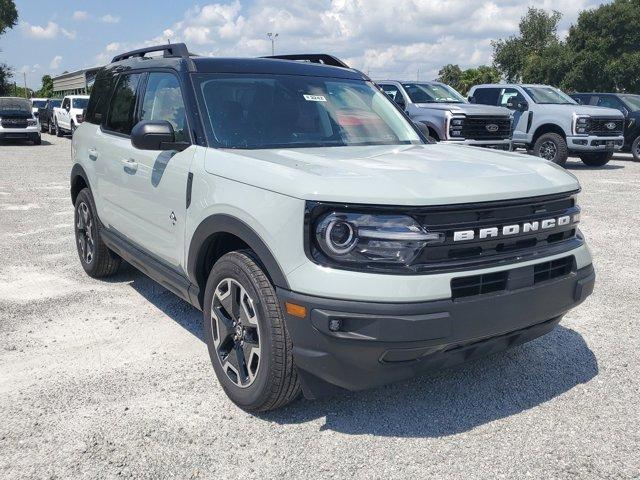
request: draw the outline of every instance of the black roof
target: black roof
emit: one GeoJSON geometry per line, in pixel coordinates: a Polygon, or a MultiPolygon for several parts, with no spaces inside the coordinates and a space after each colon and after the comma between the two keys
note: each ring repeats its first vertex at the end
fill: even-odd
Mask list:
{"type": "Polygon", "coordinates": [[[302,55],[291,55],[298,60],[275,58],[226,58],[206,57],[189,54],[184,44],[171,44],[171,45],[151,47],[117,55],[106,68],[111,69],[119,69],[161,67],[187,71],[194,73],[213,73],[280,74],[367,80],[367,76],[358,70],[319,63],[314,60],[325,58],[334,58],[327,55],[318,54],[302,55]],[[164,51],[164,56],[148,57],[144,53],[164,51]],[[311,61],[303,61],[307,56],[311,61]]]}

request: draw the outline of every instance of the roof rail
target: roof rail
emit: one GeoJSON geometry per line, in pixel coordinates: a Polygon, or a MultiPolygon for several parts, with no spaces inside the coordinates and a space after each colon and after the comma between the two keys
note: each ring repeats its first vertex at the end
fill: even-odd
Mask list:
{"type": "Polygon", "coordinates": [[[306,62],[322,64],[344,68],[350,68],[348,65],[339,59],[331,55],[325,54],[294,54],[290,55],[277,55],[261,57],[263,58],[280,59],[287,60],[306,61],[306,62]]]}
{"type": "Polygon", "coordinates": [[[189,60],[189,53],[185,43],[176,43],[174,44],[167,44],[142,48],[117,55],[112,59],[112,63],[126,59],[136,57],[143,57],[148,53],[160,51],[163,51],[165,58],[175,57],[182,58],[189,60]]]}

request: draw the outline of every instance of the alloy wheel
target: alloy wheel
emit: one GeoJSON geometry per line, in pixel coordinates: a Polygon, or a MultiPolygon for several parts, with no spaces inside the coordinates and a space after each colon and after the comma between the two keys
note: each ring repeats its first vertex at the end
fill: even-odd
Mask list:
{"type": "Polygon", "coordinates": [[[85,202],[80,202],[76,210],[76,236],[82,259],[87,264],[91,264],[94,257],[95,245],[93,235],[93,220],[90,208],[88,206],[85,202]]]}
{"type": "Polygon", "coordinates": [[[217,286],[214,293],[211,310],[211,322],[215,352],[224,372],[235,385],[241,388],[249,387],[254,381],[260,367],[261,348],[260,339],[260,330],[256,308],[254,306],[254,301],[242,285],[232,278],[224,278],[217,286]]]}
{"type": "Polygon", "coordinates": [[[638,142],[636,142],[634,154],[635,154],[636,158],[640,158],[640,141],[638,142]]]}
{"type": "Polygon", "coordinates": [[[554,160],[557,154],[558,149],[555,143],[551,141],[545,141],[540,147],[539,151],[540,157],[550,161],[554,160]]]}

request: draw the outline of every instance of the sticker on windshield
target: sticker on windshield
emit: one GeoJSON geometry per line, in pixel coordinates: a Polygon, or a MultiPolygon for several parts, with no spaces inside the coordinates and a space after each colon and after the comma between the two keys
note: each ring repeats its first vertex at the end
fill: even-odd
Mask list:
{"type": "Polygon", "coordinates": [[[303,96],[307,101],[322,102],[326,102],[326,98],[324,96],[320,95],[312,95],[304,94],[303,96]]]}

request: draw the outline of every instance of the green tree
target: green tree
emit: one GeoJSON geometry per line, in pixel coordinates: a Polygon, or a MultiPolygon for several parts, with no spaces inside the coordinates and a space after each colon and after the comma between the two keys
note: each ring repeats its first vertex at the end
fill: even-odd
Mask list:
{"type": "Polygon", "coordinates": [[[42,78],[42,86],[36,94],[40,97],[48,98],[53,96],[53,81],[51,75],[45,74],[42,78]]]}
{"type": "Polygon", "coordinates": [[[0,64],[0,96],[9,96],[13,94],[13,84],[11,80],[13,73],[12,68],[4,64],[0,64]]]}
{"type": "Polygon", "coordinates": [[[484,83],[495,83],[499,82],[501,77],[500,73],[495,67],[483,65],[473,68],[463,70],[457,65],[448,64],[440,69],[437,81],[447,84],[451,86],[462,94],[466,94],[472,86],[484,83]]]}
{"type": "Polygon", "coordinates": [[[459,90],[460,81],[462,76],[462,72],[461,68],[457,65],[451,64],[447,64],[440,69],[438,73],[438,81],[446,84],[451,86],[457,90],[459,90]]]}
{"type": "Polygon", "coordinates": [[[570,28],[566,44],[573,59],[562,85],[567,89],[581,91],[620,91],[640,93],[640,19],[640,0],[616,0],[592,10],[586,10],[580,13],[577,23],[570,28]]]}
{"type": "Polygon", "coordinates": [[[555,55],[564,48],[564,44],[559,40],[557,33],[558,24],[562,16],[558,11],[548,12],[541,9],[530,7],[527,13],[521,20],[519,24],[519,34],[506,39],[502,39],[492,42],[494,57],[494,65],[508,82],[529,82],[531,77],[555,77],[557,73],[547,71],[554,66],[554,62],[549,60],[550,56],[555,55]]]}
{"type": "Polygon", "coordinates": [[[13,0],[0,0],[0,35],[2,35],[6,30],[14,27],[17,23],[18,15],[17,10],[15,4],[13,0]]]}

